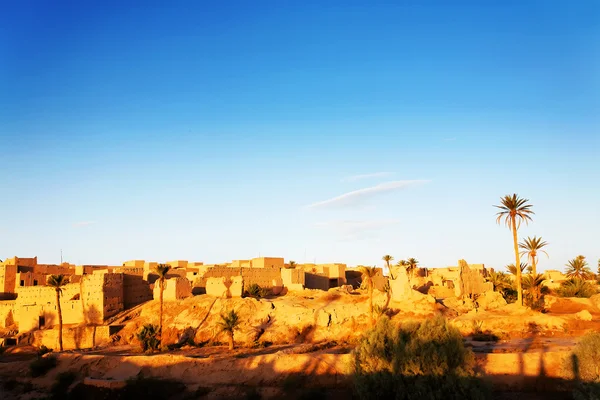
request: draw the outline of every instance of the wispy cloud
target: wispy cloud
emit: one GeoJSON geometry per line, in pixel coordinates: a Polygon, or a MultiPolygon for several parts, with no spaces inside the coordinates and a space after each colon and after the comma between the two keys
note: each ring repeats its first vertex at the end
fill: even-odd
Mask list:
{"type": "Polygon", "coordinates": [[[310,204],[306,207],[312,209],[323,208],[329,208],[354,206],[374,197],[378,195],[395,191],[419,184],[429,182],[426,180],[401,180],[399,181],[392,181],[379,184],[375,186],[365,188],[356,190],[325,200],[310,204]]]}
{"type": "Polygon", "coordinates": [[[367,179],[383,177],[388,176],[392,174],[391,172],[376,172],[372,173],[360,174],[346,177],[342,179],[342,182],[350,182],[367,179]]]}
{"type": "Polygon", "coordinates": [[[75,228],[79,228],[88,226],[92,225],[96,223],[96,221],[80,221],[73,224],[74,229],[75,228]]]}
{"type": "Polygon", "coordinates": [[[375,239],[379,238],[378,231],[386,227],[396,225],[400,223],[400,221],[396,219],[381,219],[379,220],[338,220],[316,223],[314,226],[321,229],[329,230],[340,236],[341,240],[354,240],[375,239]]]}

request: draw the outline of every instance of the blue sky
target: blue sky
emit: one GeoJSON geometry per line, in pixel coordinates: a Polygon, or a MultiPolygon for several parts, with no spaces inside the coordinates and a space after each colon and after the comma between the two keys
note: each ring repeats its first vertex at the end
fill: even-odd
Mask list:
{"type": "Polygon", "coordinates": [[[41,262],[59,262],[61,248],[67,262],[114,265],[128,259],[219,261],[268,255],[303,261],[379,264],[382,254],[418,258],[426,267],[454,266],[459,258],[500,268],[513,261],[510,231],[495,224],[494,207],[502,195],[515,192],[531,200],[536,213],[534,223],[521,229],[520,236],[540,235],[549,242],[549,259],[541,258],[540,269],[561,268],[568,259],[584,253],[594,268],[600,255],[600,161],[600,3],[593,1],[417,1],[394,5],[377,2],[227,2],[164,2],[162,6],[148,6],[147,2],[19,1],[0,5],[0,257],[37,255],[41,262]]]}

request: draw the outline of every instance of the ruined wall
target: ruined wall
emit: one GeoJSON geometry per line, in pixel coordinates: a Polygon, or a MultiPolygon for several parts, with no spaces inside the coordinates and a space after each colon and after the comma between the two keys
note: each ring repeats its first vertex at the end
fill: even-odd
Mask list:
{"type": "Polygon", "coordinates": [[[455,283],[455,291],[456,297],[463,298],[473,298],[474,295],[478,295],[488,291],[493,291],[493,283],[485,281],[484,276],[481,270],[470,268],[466,261],[460,259],[459,264],[460,271],[458,280],[455,283]]]}
{"type": "Polygon", "coordinates": [[[123,298],[124,308],[127,309],[142,303],[153,299],[153,295],[150,287],[150,283],[142,278],[144,277],[140,275],[124,274],[123,277],[123,298]]]}
{"type": "Polygon", "coordinates": [[[23,267],[19,266],[19,272],[34,272],[38,274],[51,275],[60,275],[58,274],[67,275],[74,275],[76,271],[76,266],[66,263],[60,265],[46,264],[39,264],[32,267],[23,267]]]}
{"type": "Polygon", "coordinates": [[[207,279],[206,288],[206,294],[211,296],[227,298],[237,297],[241,297],[243,293],[243,288],[244,284],[242,276],[234,276],[230,278],[220,277],[212,277],[207,279]]]}
{"type": "Polygon", "coordinates": [[[235,276],[242,276],[244,283],[244,287],[255,284],[265,288],[273,288],[273,280],[280,279],[281,277],[281,270],[277,268],[242,268],[224,267],[221,266],[217,267],[208,267],[204,273],[193,281],[193,290],[194,294],[201,294],[206,290],[207,278],[218,278],[223,277],[229,279],[235,276]]]}

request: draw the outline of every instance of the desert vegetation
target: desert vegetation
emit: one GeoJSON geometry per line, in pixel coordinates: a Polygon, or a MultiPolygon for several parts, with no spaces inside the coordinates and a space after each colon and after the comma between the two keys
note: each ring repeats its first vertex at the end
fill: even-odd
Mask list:
{"type": "Polygon", "coordinates": [[[381,399],[385,398],[404,399],[486,399],[490,390],[474,376],[474,358],[472,352],[464,346],[462,337],[459,331],[451,326],[443,317],[439,316],[419,323],[395,324],[385,317],[380,319],[375,327],[364,334],[354,351],[354,383],[359,399],[381,399]]]}

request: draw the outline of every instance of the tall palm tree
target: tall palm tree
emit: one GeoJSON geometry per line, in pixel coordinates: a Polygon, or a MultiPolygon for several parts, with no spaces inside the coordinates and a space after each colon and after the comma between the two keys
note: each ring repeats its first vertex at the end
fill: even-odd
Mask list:
{"type": "Polygon", "coordinates": [[[372,326],[374,324],[373,313],[373,298],[374,278],[377,274],[377,269],[375,266],[373,267],[362,266],[357,268],[361,272],[363,280],[363,284],[367,285],[369,297],[369,311],[371,323],[372,326]]]}
{"type": "Polygon", "coordinates": [[[394,257],[390,255],[384,255],[382,258],[382,259],[386,264],[386,266],[389,272],[391,278],[394,279],[391,268],[390,269],[390,264],[394,259],[394,257]]]}
{"type": "Polygon", "coordinates": [[[224,332],[227,334],[229,343],[229,350],[234,350],[234,332],[238,327],[241,321],[238,314],[233,310],[231,310],[227,313],[221,313],[220,315],[221,321],[218,322],[222,332],[224,332]]]}
{"type": "Polygon", "coordinates": [[[158,264],[155,268],[154,272],[158,275],[159,291],[160,295],[159,299],[160,303],[159,326],[159,338],[162,339],[163,312],[163,294],[165,286],[166,277],[168,272],[171,268],[171,266],[167,264],[158,264]]]}
{"type": "Polygon", "coordinates": [[[593,275],[584,256],[580,255],[575,258],[569,261],[566,265],[567,268],[566,273],[567,278],[576,278],[584,280],[590,279],[593,275]]]}
{"type": "Polygon", "coordinates": [[[68,283],[68,278],[64,275],[61,274],[57,275],[50,275],[47,281],[47,285],[55,288],[56,293],[57,311],[59,322],[59,348],[62,353],[63,350],[63,330],[62,313],[60,301],[61,296],[62,292],[62,288],[68,283]]]}
{"type": "MultiPolygon", "coordinates": [[[[529,223],[527,222],[532,221],[531,215],[535,214],[531,209],[532,205],[528,203],[528,199],[519,198],[517,194],[507,195],[501,198],[501,205],[495,206],[501,210],[497,213],[497,223],[500,224],[503,219],[507,227],[512,230],[513,236],[513,241],[515,256],[515,265],[519,265],[521,264],[518,246],[518,237],[517,232],[522,222],[529,223]]],[[[521,269],[517,269],[516,279],[517,281],[517,286],[518,304],[522,306],[523,304],[522,281],[521,269]]]]}
{"type": "Polygon", "coordinates": [[[537,275],[537,268],[536,270],[537,262],[537,257],[539,252],[549,255],[542,249],[549,244],[541,239],[543,238],[534,236],[533,238],[529,237],[519,244],[519,248],[524,249],[520,253],[520,255],[527,255],[529,260],[531,264],[532,271],[532,275],[537,275]]]}
{"type": "MultiPolygon", "coordinates": [[[[510,264],[505,267],[509,273],[516,276],[517,274],[517,269],[514,264],[510,264]]],[[[521,273],[527,269],[528,267],[529,266],[525,263],[521,263],[520,265],[520,269],[521,273]]]]}

